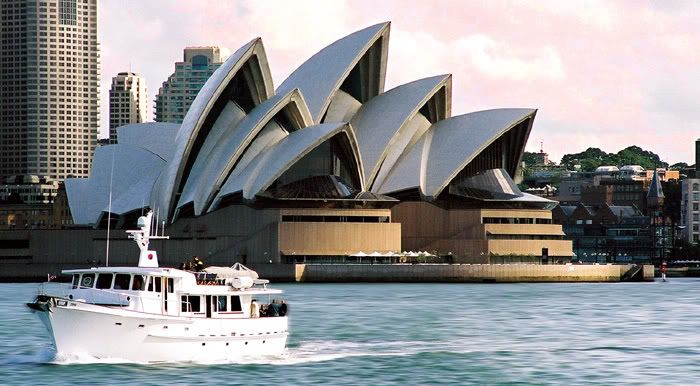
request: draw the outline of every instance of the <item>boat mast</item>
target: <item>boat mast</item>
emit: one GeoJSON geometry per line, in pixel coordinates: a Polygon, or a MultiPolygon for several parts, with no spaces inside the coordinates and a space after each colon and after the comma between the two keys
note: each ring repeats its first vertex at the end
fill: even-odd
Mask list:
{"type": "Polygon", "coordinates": [[[113,177],[114,165],[114,147],[112,147],[112,157],[111,162],[110,181],[109,196],[108,213],[107,229],[106,252],[106,260],[105,265],[109,267],[109,254],[110,234],[111,220],[112,198],[113,177]]]}
{"type": "Polygon", "coordinates": [[[135,241],[140,250],[139,267],[158,268],[158,263],[157,252],[149,249],[149,243],[151,239],[169,239],[169,236],[157,236],[157,229],[158,225],[156,221],[155,226],[156,233],[155,235],[151,233],[154,224],[153,215],[153,211],[149,210],[147,214],[139,218],[137,224],[139,228],[138,230],[129,230],[125,231],[129,234],[129,238],[135,241]]]}

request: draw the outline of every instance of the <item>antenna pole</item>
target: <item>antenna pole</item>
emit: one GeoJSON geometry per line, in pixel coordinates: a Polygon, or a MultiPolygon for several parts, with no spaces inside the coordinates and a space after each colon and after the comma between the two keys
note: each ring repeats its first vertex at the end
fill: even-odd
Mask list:
{"type": "Polygon", "coordinates": [[[109,267],[109,254],[111,220],[112,198],[113,171],[114,167],[114,154],[115,152],[113,147],[112,150],[112,155],[110,177],[110,185],[109,196],[108,213],[107,230],[106,253],[106,260],[105,265],[109,267]]]}

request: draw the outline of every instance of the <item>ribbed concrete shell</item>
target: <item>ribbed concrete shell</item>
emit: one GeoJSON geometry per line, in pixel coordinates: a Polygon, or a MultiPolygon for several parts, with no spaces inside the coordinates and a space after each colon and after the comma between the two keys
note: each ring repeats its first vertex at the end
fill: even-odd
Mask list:
{"type": "MultiPolygon", "coordinates": [[[[432,125],[422,138],[418,141],[394,167],[382,185],[377,187],[376,193],[386,194],[419,187],[421,195],[428,200],[434,200],[457,175],[462,170],[492,143],[505,135],[517,125],[529,119],[529,125],[524,135],[517,139],[513,152],[521,154],[525,145],[536,110],[532,109],[496,109],[476,112],[449,118],[432,125]]],[[[514,165],[510,165],[509,172],[513,174],[514,165]]]]}
{"type": "Polygon", "coordinates": [[[160,209],[162,213],[171,213],[176,202],[176,196],[189,175],[189,169],[193,164],[210,129],[227,103],[226,101],[235,95],[228,95],[229,86],[233,86],[233,82],[238,72],[245,68],[248,72],[244,87],[247,87],[252,101],[256,106],[273,95],[273,85],[266,56],[261,39],[257,38],[253,40],[239,49],[227,59],[208,80],[197,95],[182,123],[175,142],[176,147],[173,156],[169,161],[166,169],[161,175],[156,183],[151,208],[160,209]]]}
{"type": "Polygon", "coordinates": [[[148,204],[148,197],[146,193],[150,191],[154,179],[162,169],[165,163],[159,156],[142,148],[129,145],[117,144],[118,145],[102,146],[97,148],[94,156],[93,165],[90,178],[84,179],[69,179],[65,181],[66,192],[69,198],[69,206],[75,224],[96,224],[102,212],[107,211],[109,206],[110,188],[113,202],[114,213],[121,213],[140,208],[148,204]]]}
{"type": "Polygon", "coordinates": [[[357,74],[356,79],[351,79],[348,85],[348,91],[352,91],[353,97],[362,103],[383,92],[385,78],[390,22],[385,22],[364,29],[351,34],[331,44],[320,51],[305,62],[290,75],[277,89],[277,93],[286,93],[295,88],[300,89],[305,98],[313,119],[315,123],[321,123],[326,112],[337,90],[341,89],[344,84],[352,74],[357,74]]]}
{"type": "Polygon", "coordinates": [[[146,123],[139,123],[122,126],[117,129],[117,140],[119,144],[140,147],[150,151],[158,155],[164,160],[168,160],[172,157],[176,135],[181,125],[175,123],[155,122],[148,122],[146,123]]]}
{"type": "MultiPolygon", "coordinates": [[[[340,134],[346,135],[354,154],[356,162],[359,158],[357,144],[353,132],[346,123],[328,123],[311,126],[292,133],[265,152],[258,155],[246,168],[236,175],[232,175],[222,188],[214,202],[214,208],[223,196],[242,191],[243,198],[247,200],[253,200],[255,195],[265,190],[278,178],[296,162],[317,147],[334,136],[340,134]]],[[[357,177],[361,182],[361,174],[357,177]]],[[[358,172],[360,168],[356,165],[358,172]]]]}
{"type": "Polygon", "coordinates": [[[250,113],[239,120],[237,119],[228,126],[227,130],[211,142],[211,147],[206,146],[209,142],[205,142],[206,152],[202,150],[201,157],[194,165],[192,173],[185,186],[178,207],[194,201],[194,209],[196,216],[206,211],[217,192],[236,166],[243,169],[252,156],[261,152],[287,135],[289,131],[294,131],[312,125],[312,119],[303,97],[297,88],[285,94],[277,94],[254,108],[250,113]],[[280,113],[286,114],[287,127],[281,127],[271,120],[280,113]],[[245,157],[246,153],[250,156],[245,157]]]}
{"type": "MultiPolygon", "coordinates": [[[[421,193],[430,200],[436,198],[455,177],[462,170],[478,155],[491,144],[518,124],[530,118],[534,118],[536,110],[532,109],[496,109],[476,112],[459,116],[439,122],[431,127],[430,149],[427,154],[427,158],[425,178],[421,186],[421,193]]],[[[528,136],[525,134],[524,140],[513,150],[521,154],[528,136]]],[[[509,172],[513,175],[513,167],[509,172]]]]}
{"type": "Polygon", "coordinates": [[[351,124],[355,131],[361,151],[362,161],[364,167],[365,185],[372,191],[374,184],[381,185],[383,179],[406,149],[404,148],[422,135],[427,126],[414,120],[421,109],[430,110],[429,102],[433,102],[432,114],[425,113],[434,117],[423,117],[434,122],[450,117],[451,75],[442,75],[415,81],[399,86],[376,97],[364,104],[351,120],[351,124]],[[374,181],[380,173],[380,169],[386,169],[381,175],[381,181],[374,181]]]}

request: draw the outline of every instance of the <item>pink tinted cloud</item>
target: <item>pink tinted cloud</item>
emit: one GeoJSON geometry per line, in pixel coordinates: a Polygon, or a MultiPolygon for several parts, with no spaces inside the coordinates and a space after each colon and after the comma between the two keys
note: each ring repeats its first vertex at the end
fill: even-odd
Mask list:
{"type": "Polygon", "coordinates": [[[377,22],[392,20],[387,81],[387,89],[422,77],[449,72],[453,74],[453,114],[461,114],[480,109],[500,107],[536,107],[539,111],[528,149],[538,149],[540,137],[554,160],[569,152],[578,152],[592,145],[614,152],[628,145],[635,144],[656,152],[671,162],[691,159],[693,132],[700,114],[688,106],[688,100],[698,101],[700,94],[693,82],[700,79],[695,69],[699,61],[697,16],[700,6],[692,2],[656,3],[597,1],[452,1],[428,2],[420,0],[398,1],[241,1],[237,2],[156,0],[147,2],[101,2],[101,32],[103,47],[103,99],[111,76],[129,66],[147,77],[150,95],[155,95],[158,86],[173,70],[173,63],[182,56],[182,47],[189,45],[222,45],[233,51],[257,35],[263,38],[276,85],[312,54],[342,36],[377,22]]]}

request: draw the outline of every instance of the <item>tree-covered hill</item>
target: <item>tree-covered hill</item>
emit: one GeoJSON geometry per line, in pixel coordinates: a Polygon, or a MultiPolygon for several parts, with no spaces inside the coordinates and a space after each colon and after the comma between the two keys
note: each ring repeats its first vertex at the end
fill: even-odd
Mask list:
{"type": "Polygon", "coordinates": [[[620,167],[626,165],[639,165],[647,169],[652,169],[658,167],[668,167],[668,163],[662,161],[658,155],[652,152],[643,149],[637,146],[630,146],[615,153],[607,153],[598,148],[589,148],[582,152],[573,154],[567,154],[562,157],[561,164],[566,166],[567,170],[573,170],[575,164],[581,165],[581,171],[594,171],[598,166],[609,165],[620,167]]]}

